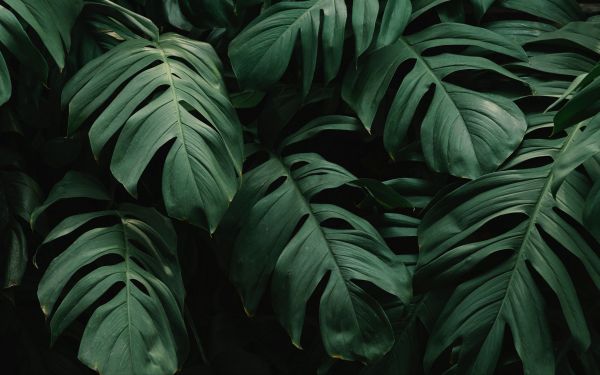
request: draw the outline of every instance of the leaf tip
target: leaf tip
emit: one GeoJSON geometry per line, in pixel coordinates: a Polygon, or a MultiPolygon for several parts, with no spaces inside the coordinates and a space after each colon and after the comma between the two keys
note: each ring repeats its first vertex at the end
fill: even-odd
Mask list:
{"type": "Polygon", "coordinates": [[[300,343],[294,340],[292,340],[292,342],[293,346],[300,350],[304,350],[303,349],[300,343]]]}
{"type": "Polygon", "coordinates": [[[18,285],[18,282],[14,280],[10,280],[6,283],[5,288],[7,288],[7,289],[18,285]]]}
{"type": "Polygon", "coordinates": [[[248,309],[244,304],[243,308],[245,313],[247,317],[252,318],[254,317],[254,313],[252,311],[248,310],[248,309]]]}

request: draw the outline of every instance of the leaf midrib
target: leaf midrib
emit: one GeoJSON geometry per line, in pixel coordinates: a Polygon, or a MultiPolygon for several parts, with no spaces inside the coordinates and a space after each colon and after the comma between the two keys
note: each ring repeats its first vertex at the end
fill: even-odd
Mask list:
{"type": "MultiPolygon", "coordinates": [[[[181,111],[178,96],[175,87],[175,83],[173,77],[173,73],[168,58],[159,43],[160,42],[155,42],[154,44],[158,51],[165,67],[165,74],[167,75],[168,79],[169,90],[171,93],[176,110],[177,128],[181,137],[180,142],[182,144],[190,172],[194,177],[194,183],[196,179],[195,173],[190,160],[190,154],[188,151],[183,128],[183,124],[181,118],[181,111]]],[[[202,197],[196,183],[191,185],[193,185],[197,197],[202,197]]]]}
{"type": "MultiPolygon", "coordinates": [[[[477,154],[475,151],[475,146],[472,139],[471,133],[461,111],[456,104],[450,93],[447,90],[444,81],[440,79],[428,63],[425,57],[410,44],[404,36],[402,36],[397,39],[413,56],[416,62],[423,66],[427,74],[432,77],[437,90],[441,90],[443,95],[445,96],[455,109],[458,114],[463,126],[467,131],[466,132],[469,136],[469,140],[473,153],[479,164],[479,159],[477,154]]],[[[426,111],[429,112],[429,107],[426,111]]]]}
{"type": "MultiPolygon", "coordinates": [[[[323,241],[326,245],[329,253],[335,265],[335,269],[339,275],[339,276],[344,282],[342,283],[349,297],[350,301],[352,301],[352,295],[347,285],[346,280],[343,276],[340,266],[339,266],[323,230],[318,220],[312,210],[312,206],[305,196],[293,177],[289,169],[281,159],[279,156],[274,156],[280,166],[284,172],[285,176],[291,183],[296,194],[300,197],[301,201],[305,206],[310,219],[314,222],[323,241]]],[[[354,308],[354,304],[352,304],[353,307],[352,312],[352,316],[357,326],[361,327],[354,308]]],[[[362,330],[359,330],[361,334],[362,336],[362,330]]]]}
{"type": "Polygon", "coordinates": [[[127,312],[127,323],[128,339],[129,343],[128,347],[130,362],[133,368],[133,345],[132,330],[131,309],[131,305],[130,301],[131,297],[130,260],[129,239],[127,235],[126,228],[127,220],[121,213],[117,212],[120,217],[122,229],[123,240],[123,244],[125,268],[125,276],[127,312]]]}
{"type": "MultiPolygon", "coordinates": [[[[524,248],[529,241],[530,237],[534,230],[537,223],[537,218],[542,209],[544,200],[551,192],[552,182],[554,178],[554,168],[550,168],[544,184],[532,212],[529,216],[529,222],[525,230],[525,234],[521,243],[517,251],[517,255],[512,268],[510,277],[506,286],[505,292],[500,306],[496,315],[492,326],[496,324],[506,304],[507,298],[513,282],[516,271],[520,264],[525,261],[524,256],[526,252],[524,248]]],[[[571,145],[582,124],[578,124],[567,137],[560,151],[553,160],[552,164],[556,162],[560,157],[571,145]]]]}

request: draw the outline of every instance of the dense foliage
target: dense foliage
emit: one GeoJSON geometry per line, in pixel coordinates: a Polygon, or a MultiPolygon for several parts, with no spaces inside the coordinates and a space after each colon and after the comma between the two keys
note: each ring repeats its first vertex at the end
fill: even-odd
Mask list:
{"type": "Polygon", "coordinates": [[[123,375],[215,374],[354,374],[367,375],[472,374],[600,374],[600,18],[598,5],[563,0],[1,0],[0,5],[0,327],[2,374],[123,375]]]}

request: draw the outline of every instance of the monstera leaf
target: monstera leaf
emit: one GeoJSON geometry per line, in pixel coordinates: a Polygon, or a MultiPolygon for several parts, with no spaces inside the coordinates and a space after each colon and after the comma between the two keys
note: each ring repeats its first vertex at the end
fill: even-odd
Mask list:
{"type": "Polygon", "coordinates": [[[582,16],[580,8],[576,0],[414,0],[415,13],[419,15],[431,9],[441,6],[440,14],[444,19],[450,14],[460,14],[463,20],[465,17],[463,4],[469,4],[476,18],[479,19],[494,5],[518,11],[551,21],[558,24],[565,24],[572,21],[580,20],[582,16]]]}
{"type": "MultiPolygon", "coordinates": [[[[233,242],[230,264],[231,279],[241,295],[244,306],[249,315],[254,314],[270,281],[274,310],[296,346],[300,346],[307,302],[322,282],[324,287],[319,304],[319,324],[325,349],[333,357],[351,360],[371,361],[384,355],[391,347],[394,341],[392,329],[382,307],[364,288],[365,281],[402,300],[407,300],[410,295],[409,277],[406,269],[377,232],[367,221],[336,205],[316,202],[315,196],[323,191],[339,187],[355,179],[349,172],[313,153],[301,153],[284,156],[269,154],[268,160],[247,173],[241,189],[233,203],[220,235],[233,242]]],[[[347,126],[337,117],[339,126],[318,121],[287,138],[282,144],[288,146],[307,138],[319,132],[347,126]]]]}
{"type": "MultiPolygon", "coordinates": [[[[579,21],[582,17],[582,13],[579,5],[576,0],[501,0],[496,3],[502,7],[519,11],[563,25],[573,21],[579,21]]],[[[482,0],[471,0],[475,2],[482,0]]]]}
{"type": "Polygon", "coordinates": [[[427,333],[428,323],[435,320],[436,314],[440,312],[444,298],[433,294],[421,296],[408,304],[396,302],[384,308],[393,325],[395,336],[395,342],[393,347],[382,359],[363,369],[359,375],[376,375],[380,374],[387,375],[410,375],[423,373],[423,366],[422,359],[427,341],[427,333]]]}
{"type": "MultiPolygon", "coordinates": [[[[321,38],[324,79],[328,82],[336,76],[339,70],[342,57],[348,9],[345,0],[313,0],[309,1],[282,1],[268,8],[242,31],[230,44],[229,55],[236,75],[241,85],[248,88],[264,88],[278,81],[286,71],[298,38],[301,46],[302,61],[303,93],[307,94],[311,86],[317,65],[319,41],[321,38]]],[[[407,24],[411,13],[411,2],[407,0],[387,0],[378,25],[378,17],[380,2],[376,0],[356,0],[352,6],[352,27],[355,36],[356,56],[361,55],[373,42],[377,48],[393,42],[403,31],[407,24]]]]}
{"type": "Polygon", "coordinates": [[[486,28],[513,40],[520,45],[523,45],[532,40],[533,40],[544,33],[557,30],[556,26],[543,22],[536,21],[516,20],[512,20],[503,20],[493,21],[486,24],[486,28]]]}
{"type": "MultiPolygon", "coordinates": [[[[555,139],[527,139],[502,171],[489,174],[467,184],[439,200],[426,214],[419,229],[420,256],[414,282],[424,288],[444,287],[459,283],[432,330],[425,357],[426,370],[448,347],[456,352],[454,371],[461,374],[477,374],[492,373],[499,359],[503,344],[507,340],[506,329],[510,329],[516,350],[522,361],[525,373],[541,375],[555,373],[555,361],[544,297],[536,277],[555,293],[574,344],[582,352],[590,345],[590,336],[573,281],[558,249],[562,248],[581,262],[596,288],[600,287],[600,259],[595,249],[599,244],[587,242],[580,234],[585,200],[591,184],[587,178],[578,172],[570,173],[554,196],[550,190],[556,177],[553,164],[561,161],[582,134],[577,127],[566,137],[555,139]],[[551,158],[554,162],[535,168],[519,168],[519,166],[539,158],[551,158]],[[499,219],[510,225],[499,230],[490,224],[499,219]],[[486,236],[482,228],[488,225],[494,233],[486,236]],[[482,262],[496,260],[492,267],[482,267],[482,262]]],[[[531,117],[530,132],[551,128],[553,113],[531,117]]]]}
{"type": "MultiPolygon", "coordinates": [[[[530,84],[533,96],[544,96],[557,98],[555,102],[548,110],[554,109],[566,99],[571,97],[573,93],[589,83],[596,74],[592,74],[596,61],[591,56],[598,52],[598,44],[600,40],[593,35],[598,32],[597,22],[572,22],[559,29],[552,26],[548,28],[538,28],[539,23],[515,21],[500,22],[491,25],[491,28],[510,37],[514,36],[524,47],[529,57],[527,61],[510,63],[504,66],[530,84]],[[517,23],[521,24],[520,31],[513,27],[517,23]]],[[[588,118],[591,111],[578,104],[573,108],[567,111],[572,113],[576,107],[579,111],[581,119],[588,118]]],[[[557,130],[563,130],[563,114],[559,113],[556,119],[559,126],[557,130]]]]}
{"type": "Polygon", "coordinates": [[[20,284],[28,262],[28,222],[35,207],[40,204],[41,194],[39,186],[31,177],[21,171],[10,168],[6,168],[5,161],[14,160],[16,156],[4,149],[0,149],[0,164],[0,211],[0,233],[2,254],[0,261],[2,272],[0,272],[0,285],[5,288],[20,284]]]}
{"type": "Polygon", "coordinates": [[[345,79],[342,94],[343,98],[357,113],[366,128],[370,130],[381,103],[398,70],[407,63],[411,63],[410,71],[405,75],[396,92],[392,93],[394,99],[385,120],[384,145],[392,156],[398,152],[420,105],[424,102],[428,92],[433,91],[433,96],[421,124],[421,141],[425,158],[429,166],[436,171],[447,172],[460,177],[473,178],[494,170],[511,154],[521,141],[526,128],[524,116],[518,107],[508,99],[498,96],[488,95],[446,82],[445,78],[454,73],[469,70],[487,70],[518,80],[514,75],[487,58],[447,53],[432,55],[425,53],[433,48],[452,45],[478,47],[520,59],[526,59],[525,52],[518,46],[498,34],[477,27],[453,23],[442,23],[407,37],[401,37],[394,43],[373,52],[360,61],[356,68],[351,67],[345,79]]]}
{"type": "MultiPolygon", "coordinates": [[[[386,355],[371,365],[364,368],[359,375],[393,374],[400,375],[407,375],[422,373],[422,358],[426,342],[427,335],[425,329],[426,323],[431,319],[426,315],[433,315],[439,312],[439,308],[434,308],[431,302],[433,295],[428,295],[424,298],[421,296],[415,297],[408,303],[401,301],[394,301],[384,306],[385,311],[391,322],[394,332],[395,343],[386,355]]],[[[385,212],[378,228],[384,238],[416,238],[419,219],[398,213],[385,212]]],[[[417,258],[416,254],[407,254],[405,262],[410,273],[413,271],[417,258]]],[[[436,305],[441,305],[442,298],[436,305]]]]}
{"type": "Polygon", "coordinates": [[[570,94],[573,94],[569,101],[566,103],[556,115],[555,119],[555,130],[560,131],[568,128],[599,113],[600,113],[600,106],[598,106],[598,100],[600,97],[600,80],[598,77],[600,74],[600,65],[595,65],[590,71],[579,76],[574,80],[568,92],[560,98],[562,99],[570,94]]]}
{"type": "MultiPolygon", "coordinates": [[[[600,151],[600,115],[597,115],[589,121],[582,122],[580,126],[574,131],[576,134],[572,142],[572,146],[562,154],[562,157],[555,162],[552,168],[554,178],[551,187],[553,193],[555,193],[570,173],[581,165],[585,163],[590,159],[597,155],[600,151]]],[[[555,132],[557,127],[555,122],[554,126],[555,132]]]]}
{"type": "MultiPolygon", "coordinates": [[[[5,0],[4,4],[0,4],[0,44],[40,78],[45,80],[48,73],[48,66],[41,51],[36,47],[26,31],[27,26],[31,27],[36,33],[60,69],[64,68],[66,51],[70,48],[70,35],[71,29],[82,7],[82,0],[5,0]]],[[[5,56],[0,53],[0,105],[5,103],[11,98],[12,86],[9,71],[5,56]]]]}
{"type": "Polygon", "coordinates": [[[583,214],[584,223],[589,230],[596,238],[600,238],[600,224],[597,219],[598,215],[600,212],[600,184],[597,180],[596,182],[590,191],[588,196],[586,200],[585,207],[583,214]]]}
{"type": "MultiPolygon", "coordinates": [[[[119,131],[110,166],[113,174],[132,195],[136,196],[138,181],[151,160],[161,147],[169,148],[163,166],[162,191],[167,213],[172,217],[214,230],[237,190],[242,158],[241,128],[222,81],[220,62],[213,48],[207,44],[170,33],[157,36],[152,40],[137,38],[128,39],[89,63],[70,80],[63,92],[63,104],[69,108],[69,132],[76,131],[94,112],[99,111],[88,133],[93,151],[97,158],[109,141],[119,131]]],[[[156,27],[145,18],[137,22],[149,31],[156,27]]]]}
{"type": "MultiPolygon", "coordinates": [[[[600,30],[600,22],[572,22],[557,30],[544,33],[528,41],[527,47],[533,49],[537,48],[546,51],[550,48],[557,48],[570,51],[556,55],[562,56],[558,60],[551,58],[550,61],[554,60],[560,64],[555,66],[555,73],[576,77],[570,77],[569,85],[564,91],[557,102],[552,105],[552,109],[568,97],[570,99],[555,116],[555,131],[561,131],[570,127],[597,114],[600,110],[598,103],[600,82],[597,78],[600,74],[600,67],[595,60],[590,60],[586,55],[592,55],[600,53],[600,39],[597,35],[600,30]]],[[[539,70],[544,68],[545,64],[531,62],[531,67],[539,70]]]]}
{"type": "Polygon", "coordinates": [[[575,47],[581,49],[588,50],[594,53],[600,53],[600,44],[599,46],[600,37],[598,33],[600,30],[600,22],[596,21],[592,21],[588,22],[573,22],[569,23],[557,30],[545,33],[542,34],[535,39],[529,42],[531,44],[545,44],[557,46],[561,46],[563,48],[571,48],[575,47]]]}
{"type": "MultiPolygon", "coordinates": [[[[162,375],[175,373],[187,355],[187,335],[182,313],[184,292],[176,250],[177,246],[176,235],[169,220],[155,210],[129,204],[124,204],[112,209],[84,213],[65,218],[46,236],[41,251],[55,240],[69,238],[84,230],[69,247],[52,260],[39,284],[38,297],[43,311],[50,319],[51,338],[52,342],[83,313],[92,307],[93,312],[86,326],[79,348],[79,359],[89,367],[103,374],[117,374],[162,375]],[[98,219],[107,225],[90,228],[98,219]],[[113,260],[98,264],[111,256],[113,260]]],[[[51,192],[47,202],[37,212],[38,217],[49,206],[61,200],[76,198],[100,199],[104,200],[108,197],[99,186],[92,187],[92,178],[76,173],[69,173],[51,192]]]]}
{"type": "Polygon", "coordinates": [[[4,0],[4,2],[30,26],[40,38],[42,42],[58,66],[61,70],[65,64],[65,56],[69,49],[71,42],[71,31],[76,19],[80,12],[83,4],[82,0],[4,0]]]}

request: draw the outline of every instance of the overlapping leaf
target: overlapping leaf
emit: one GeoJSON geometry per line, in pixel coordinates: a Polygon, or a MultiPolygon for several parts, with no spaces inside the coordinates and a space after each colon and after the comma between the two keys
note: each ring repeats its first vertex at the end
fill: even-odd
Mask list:
{"type": "MultiPolygon", "coordinates": [[[[489,174],[467,184],[438,201],[426,214],[419,229],[420,257],[416,275],[417,281],[423,287],[447,286],[451,283],[459,283],[433,329],[425,358],[426,368],[430,368],[435,360],[448,348],[456,350],[456,373],[475,374],[492,373],[496,366],[506,339],[506,328],[510,329],[514,346],[523,363],[525,374],[550,374],[555,372],[555,361],[549,324],[543,294],[535,278],[539,277],[555,294],[575,345],[581,352],[590,345],[590,336],[574,283],[557,250],[563,248],[582,263],[596,287],[600,287],[600,259],[596,251],[597,243],[590,243],[580,235],[585,199],[590,188],[590,181],[578,172],[570,173],[554,197],[551,190],[556,175],[553,166],[565,156],[581,133],[577,127],[566,137],[555,139],[527,139],[502,171],[489,174]],[[504,220],[510,227],[485,239],[471,236],[495,220],[504,220]],[[520,169],[519,165],[541,157],[550,157],[555,161],[540,167],[520,169]],[[497,260],[492,267],[480,268],[484,261],[493,258],[497,260]]],[[[530,131],[552,127],[552,114],[531,117],[530,131]]]]}
{"type": "Polygon", "coordinates": [[[65,64],[65,56],[70,47],[71,41],[71,31],[76,19],[80,12],[83,4],[82,0],[4,0],[4,2],[30,26],[37,34],[59,68],[63,68],[65,64]]]}
{"type": "Polygon", "coordinates": [[[0,149],[0,235],[1,239],[0,246],[2,255],[0,262],[2,266],[0,273],[0,285],[5,288],[20,284],[29,259],[28,248],[28,239],[29,235],[28,224],[31,215],[35,207],[40,204],[41,194],[39,186],[31,177],[18,169],[8,168],[6,164],[15,161],[15,155],[4,149],[0,149]]]}
{"type": "MultiPolygon", "coordinates": [[[[229,55],[238,80],[243,87],[254,88],[264,88],[278,81],[286,71],[297,42],[299,42],[302,56],[302,86],[304,94],[308,93],[316,71],[319,46],[322,45],[323,75],[327,83],[336,76],[340,68],[343,50],[348,9],[345,0],[312,0],[308,1],[282,1],[268,8],[248,25],[230,44],[229,55]]],[[[356,56],[361,55],[373,42],[377,48],[390,44],[403,32],[411,13],[411,2],[406,0],[388,0],[382,10],[381,20],[378,19],[380,4],[378,0],[358,0],[353,2],[351,20],[352,26],[355,36],[356,56]]]]}
{"type": "MultiPolygon", "coordinates": [[[[422,372],[422,357],[427,339],[423,322],[428,320],[426,311],[431,311],[427,299],[431,300],[430,295],[425,298],[418,296],[409,302],[395,301],[384,307],[394,330],[395,341],[393,346],[383,358],[362,370],[361,375],[391,374],[402,375],[410,375],[422,372]]],[[[384,238],[403,238],[416,237],[419,219],[401,214],[388,212],[384,214],[381,225],[378,229],[384,238]]],[[[403,257],[411,275],[417,260],[417,254],[405,254],[403,257]]]]}
{"type": "MultiPolygon", "coordinates": [[[[582,13],[579,5],[576,0],[501,0],[496,3],[502,7],[522,12],[562,25],[566,24],[570,22],[577,21],[582,18],[582,13]]],[[[472,0],[473,2],[482,0],[472,0]]]]}
{"type": "Polygon", "coordinates": [[[574,0],[473,0],[414,0],[415,13],[418,15],[422,14],[434,8],[442,6],[440,12],[442,17],[446,16],[449,12],[456,14],[460,14],[463,20],[465,17],[464,3],[468,3],[471,7],[476,18],[479,19],[494,5],[525,13],[551,21],[560,24],[565,24],[572,21],[580,20],[582,16],[579,4],[574,0]]]}
{"type": "MultiPolygon", "coordinates": [[[[0,44],[13,55],[17,58],[20,63],[28,67],[41,79],[45,80],[48,72],[48,66],[42,53],[30,38],[26,30],[27,26],[31,27],[36,33],[58,66],[63,69],[65,61],[65,55],[70,46],[70,35],[71,29],[82,6],[82,0],[5,0],[4,4],[0,5],[0,44]],[[21,24],[20,18],[26,25],[21,24]]],[[[12,84],[5,56],[0,53],[0,106],[10,99],[12,91],[12,84]]]]}
{"type": "Polygon", "coordinates": [[[600,107],[597,100],[600,99],[600,80],[598,77],[600,73],[600,65],[596,65],[593,69],[575,78],[567,94],[573,94],[569,101],[565,104],[557,114],[555,118],[555,130],[560,131],[568,128],[599,113],[600,113],[600,107]]]}
{"type": "MultiPolygon", "coordinates": [[[[58,239],[67,238],[83,231],[71,245],[52,260],[39,284],[38,297],[44,313],[50,317],[51,337],[53,341],[83,313],[93,307],[93,312],[85,328],[79,350],[79,359],[89,367],[103,374],[123,374],[156,375],[173,374],[181,365],[187,353],[187,334],[182,315],[184,292],[176,249],[176,235],[169,220],[153,209],[126,204],[114,209],[78,214],[64,219],[45,237],[44,246],[58,239]],[[115,223],[86,229],[98,219],[115,223]],[[112,256],[118,260],[101,262],[112,256]]],[[[36,214],[41,214],[48,206],[60,200],[75,198],[108,199],[101,187],[91,185],[94,181],[84,175],[71,172],[51,192],[47,202],[36,214]]]]}
{"type": "Polygon", "coordinates": [[[490,22],[486,24],[486,28],[487,28],[515,41],[520,45],[523,45],[533,40],[546,32],[556,31],[557,27],[547,23],[538,21],[518,20],[512,20],[499,20],[490,22]]]}
{"type": "Polygon", "coordinates": [[[577,47],[597,53],[600,53],[600,46],[598,42],[600,38],[597,33],[600,31],[600,22],[594,21],[581,21],[569,23],[557,30],[551,32],[545,33],[529,43],[545,43],[550,42],[554,44],[561,44],[570,47],[577,47]]]}
{"type": "MultiPolygon", "coordinates": [[[[254,314],[269,282],[275,311],[296,346],[300,346],[307,302],[322,282],[324,287],[319,303],[319,324],[325,349],[333,357],[351,360],[371,361],[382,356],[390,349],[394,341],[391,326],[381,306],[364,288],[363,282],[367,282],[403,300],[408,300],[410,290],[407,271],[377,232],[367,221],[336,205],[315,202],[315,196],[323,191],[339,187],[355,179],[349,172],[313,153],[301,153],[282,157],[271,153],[268,160],[245,174],[244,183],[229,212],[221,236],[234,239],[230,265],[231,279],[240,293],[247,313],[254,314]]],[[[343,127],[343,122],[337,119],[337,124],[318,121],[294,134],[281,144],[288,145],[310,137],[318,132],[343,127]]]]}
{"type": "Polygon", "coordinates": [[[394,98],[385,120],[384,144],[389,153],[393,155],[397,153],[418,110],[428,92],[433,91],[433,96],[421,124],[421,141],[426,161],[432,169],[462,177],[473,178],[494,170],[515,150],[524,135],[526,126],[524,116],[518,107],[508,99],[498,96],[488,95],[449,83],[443,80],[453,73],[469,70],[488,70],[518,80],[514,75],[485,57],[444,53],[431,56],[423,54],[433,48],[445,46],[474,46],[520,59],[525,59],[526,55],[520,47],[501,36],[488,30],[462,24],[443,23],[406,37],[401,37],[394,43],[373,52],[360,61],[357,68],[350,68],[344,82],[342,96],[357,113],[366,128],[370,129],[384,97],[388,91],[397,70],[406,63],[412,63],[410,70],[403,78],[397,90],[391,93],[394,98]]]}
{"type": "MultiPolygon", "coordinates": [[[[592,71],[596,62],[593,56],[599,52],[598,45],[600,39],[595,36],[598,31],[598,22],[571,22],[558,29],[543,31],[532,37],[524,40],[524,46],[529,56],[528,62],[511,64],[507,67],[513,71],[529,83],[533,89],[534,94],[540,96],[551,96],[559,98],[557,104],[572,94],[575,89],[579,89],[587,84],[592,80],[592,76],[585,78],[586,73],[592,71]],[[514,67],[525,67],[533,73],[514,71],[514,67]]],[[[591,117],[590,112],[575,101],[572,105],[574,109],[566,110],[572,113],[576,108],[581,112],[579,116],[581,120],[591,117]]],[[[557,130],[564,129],[564,114],[558,114],[557,123],[562,127],[557,130]]],[[[576,124],[578,120],[570,121],[571,125],[576,124]]]]}
{"type": "Polygon", "coordinates": [[[119,131],[111,162],[111,171],[132,195],[136,196],[138,181],[154,155],[163,147],[169,148],[163,165],[162,190],[164,202],[169,216],[214,230],[237,190],[242,158],[241,128],[222,81],[219,59],[210,45],[170,33],[161,35],[154,41],[138,38],[129,39],[89,63],[72,78],[63,91],[63,104],[69,106],[69,132],[78,129],[86,119],[99,110],[89,132],[93,152],[98,157],[107,144],[119,131]]]}

